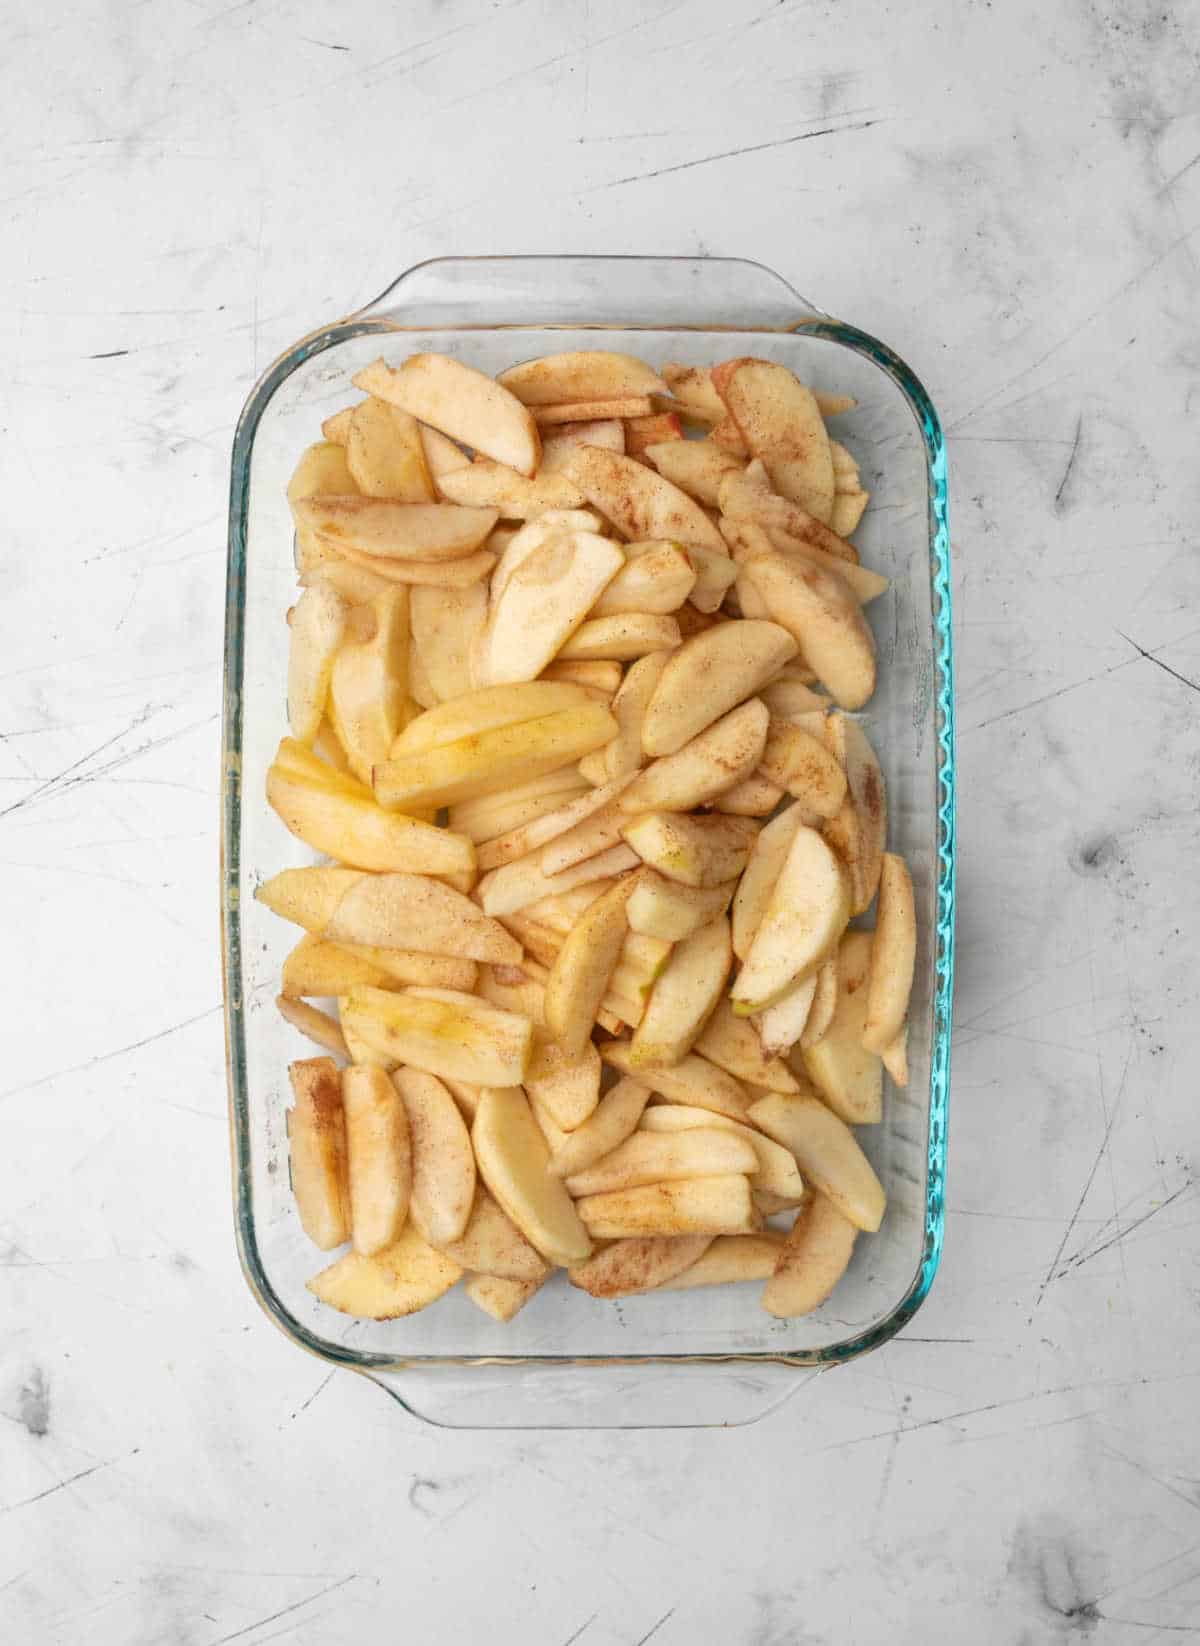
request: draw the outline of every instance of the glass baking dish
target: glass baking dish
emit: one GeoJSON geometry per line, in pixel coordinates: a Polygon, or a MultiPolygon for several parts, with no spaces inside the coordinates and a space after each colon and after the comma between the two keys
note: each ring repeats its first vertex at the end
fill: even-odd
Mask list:
{"type": "Polygon", "coordinates": [[[742,260],[580,257],[443,259],[412,268],[368,307],[301,340],[268,370],[252,392],[237,427],[233,452],[228,554],[225,667],[222,898],[227,1051],[238,1252],[250,1287],[269,1316],[297,1344],[328,1361],[370,1375],[419,1417],[454,1426],[642,1426],[740,1423],[762,1416],[819,1369],[849,1360],[885,1341],[909,1321],[931,1287],[942,1244],[951,1011],[955,874],[953,704],[946,468],[939,418],[917,378],[883,343],[814,309],[774,272],[742,260]],[[443,350],[491,373],[539,353],[587,347],[622,349],[651,360],[709,364],[739,352],[780,360],[816,388],[854,395],[858,407],[838,420],[837,433],[858,459],[873,500],[857,536],[865,562],[891,577],[891,590],[868,608],[880,652],[880,686],[863,718],[886,771],[892,844],[912,865],[920,926],[906,1091],[888,1089],[883,1125],[859,1133],[889,1195],[882,1231],[859,1240],[851,1267],[829,1302],[809,1317],[784,1323],[764,1314],[752,1286],[654,1294],[603,1305],[556,1279],[509,1326],[494,1323],[456,1290],[424,1313],[387,1323],[352,1322],[315,1302],[304,1283],[326,1260],[303,1236],[290,1195],[285,1120],[288,1060],[311,1052],[273,1007],[282,959],[296,934],[252,899],[255,885],[281,868],[313,860],[265,805],[264,774],[285,724],[286,608],[294,596],[293,534],[284,488],[300,451],[319,436],[319,421],[352,399],[351,374],[381,353],[395,363],[411,351],[443,350]]]}

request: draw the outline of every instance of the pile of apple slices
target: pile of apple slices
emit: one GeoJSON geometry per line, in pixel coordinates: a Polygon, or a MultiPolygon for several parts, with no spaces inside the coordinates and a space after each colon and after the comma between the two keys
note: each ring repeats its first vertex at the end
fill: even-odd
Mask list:
{"type": "Polygon", "coordinates": [[[535,359],[493,378],[432,353],[369,366],[353,379],[367,397],[329,418],[289,484],[302,593],[290,613],[289,723],[267,777],[267,800],[289,830],[328,861],[280,872],[255,895],[305,933],[284,964],[279,1011],[330,1055],[292,1064],[291,1173],[301,1224],[318,1248],[352,1247],[309,1283],[318,1299],[350,1314],[383,1320],[420,1310],[465,1277],[466,1295],[497,1320],[510,1320],[557,1267],[596,1298],[764,1279],[763,1307],[783,1318],[817,1308],[847,1268],[858,1232],[879,1229],[885,1194],[851,1128],[881,1120],[884,1070],[903,1085],[916,918],[907,865],[886,850],[886,797],[879,763],[855,714],[876,688],[876,653],[862,607],[888,587],[847,541],[868,502],[854,461],[825,428],[851,401],[815,395],[785,366],[744,357],[704,370],[595,351],[535,359]],[[850,925],[876,902],[875,926],[850,925]]]}

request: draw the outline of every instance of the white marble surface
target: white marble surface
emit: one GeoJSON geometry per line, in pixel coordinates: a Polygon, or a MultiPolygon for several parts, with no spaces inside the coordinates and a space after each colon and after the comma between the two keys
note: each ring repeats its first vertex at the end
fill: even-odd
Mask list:
{"type": "Polygon", "coordinates": [[[1195,2],[727,3],[224,0],[18,0],[3,11],[0,465],[5,500],[1,763],[7,1010],[0,1117],[0,1641],[189,1646],[394,1639],[675,1646],[1178,1641],[1200,1637],[1200,1301],[1196,1122],[1200,592],[1195,427],[1200,181],[1195,2]],[[367,1382],[311,1362],[265,1324],[235,1266],[229,1205],[216,920],[218,728],[226,472],[232,424],[250,384],[294,336],[374,295],[403,266],[443,251],[615,249],[756,256],[914,361],[951,431],[959,635],[962,905],[948,1230],[942,1276],[909,1333],[745,1430],[619,1434],[453,1434],[420,1427],[367,1382]]]}

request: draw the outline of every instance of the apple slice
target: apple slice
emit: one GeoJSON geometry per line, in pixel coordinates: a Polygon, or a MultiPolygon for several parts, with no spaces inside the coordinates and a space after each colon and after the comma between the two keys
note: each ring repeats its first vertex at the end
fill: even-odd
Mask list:
{"type": "Polygon", "coordinates": [[[660,977],[656,981],[631,1044],[631,1064],[635,1071],[647,1067],[675,1065],[689,1052],[722,993],[732,960],[729,924],[723,915],[676,945],[660,977]]]}
{"type": "Polygon", "coordinates": [[[301,499],[292,506],[298,523],[319,535],[322,541],[340,552],[367,555],[373,561],[433,561],[458,559],[479,549],[498,519],[495,508],[467,508],[445,503],[409,503],[374,497],[320,497],[301,499]]]}
{"type": "Polygon", "coordinates": [[[752,1019],[764,1048],[773,1053],[788,1052],[801,1038],[810,1017],[818,986],[818,981],[823,971],[823,966],[786,991],[780,998],[752,1019]]]}
{"type": "Polygon", "coordinates": [[[424,752],[397,754],[374,769],[375,790],[381,804],[388,808],[454,805],[553,772],[608,742],[616,730],[616,721],[606,708],[585,696],[583,705],[475,735],[424,752]]]}
{"type": "Polygon", "coordinates": [[[771,622],[732,621],[720,624],[683,642],[666,660],[643,718],[642,737],[644,751],[651,756],[672,755],[730,710],[752,697],[797,654],[796,642],[786,630],[771,622]]]}
{"type": "Polygon", "coordinates": [[[806,811],[824,818],[836,816],[846,796],[846,778],[842,767],[829,751],[824,741],[788,721],[773,718],[770,723],[759,771],[771,782],[785,789],[799,801],[806,811]]]}
{"type": "MultiPolygon", "coordinates": [[[[620,797],[632,781],[632,777],[622,777],[594,792],[605,797],[602,804],[592,808],[589,814],[548,842],[541,852],[540,863],[546,874],[555,876],[622,845],[621,830],[626,820],[620,805],[620,797]]],[[[610,868],[605,872],[614,873],[621,871],[610,868]]]]}
{"type": "Polygon", "coordinates": [[[882,1069],[878,1055],[864,1046],[862,1038],[868,1003],[868,983],[873,933],[866,931],[850,931],[844,935],[837,952],[837,989],[835,1010],[825,1032],[815,1044],[801,1050],[802,1065],[811,1082],[832,1110],[850,1125],[874,1124],[882,1120],[882,1069]]]}
{"type": "Polygon", "coordinates": [[[360,401],[333,414],[322,422],[321,429],[324,440],[343,448],[347,445],[351,423],[355,412],[364,402],[360,401]]]}
{"type": "Polygon", "coordinates": [[[530,1243],[552,1264],[568,1266],[591,1256],[592,1243],[561,1180],[549,1170],[549,1150],[523,1094],[518,1090],[489,1089],[482,1094],[471,1133],[479,1171],[493,1196],[530,1243]]]}
{"type": "Polygon", "coordinates": [[[859,1229],[823,1194],[810,1194],[799,1211],[763,1293],[762,1307],[777,1318],[795,1318],[812,1312],[830,1296],[849,1264],[859,1229]]]}
{"type": "Polygon", "coordinates": [[[880,1228],[887,1200],[877,1176],[848,1126],[816,1096],[772,1093],[753,1104],[749,1114],[750,1121],[793,1153],[804,1179],[825,1196],[858,1228],[870,1233],[880,1228]]]}
{"type": "Polygon", "coordinates": [[[613,1298],[639,1294],[667,1286],[701,1258],[712,1242],[712,1237],[704,1235],[635,1237],[614,1242],[601,1249],[585,1263],[572,1267],[568,1272],[569,1283],[597,1298],[613,1298]]]}
{"type": "Polygon", "coordinates": [[[327,559],[311,574],[305,573],[301,580],[306,583],[325,582],[356,603],[364,602],[391,584],[454,588],[469,587],[487,577],[495,565],[497,556],[483,549],[457,558],[431,561],[412,559],[388,559],[364,553],[347,544],[327,548],[324,539],[314,539],[327,559]]]}
{"type": "Polygon", "coordinates": [[[646,756],[642,748],[642,726],[645,710],[668,659],[672,654],[669,649],[649,653],[632,662],[611,704],[618,728],[616,736],[605,749],[606,773],[612,780],[636,773],[646,763],[646,756]]]}
{"type": "Polygon", "coordinates": [[[566,1178],[567,1190],[575,1197],[670,1181],[732,1173],[754,1173],[758,1159],[751,1145],[732,1131],[715,1127],[687,1129],[676,1134],[637,1131],[599,1162],[566,1178]]]}
{"type": "Polygon", "coordinates": [[[543,669],[539,678],[543,680],[569,682],[580,685],[590,692],[602,696],[609,706],[622,681],[623,672],[620,664],[612,660],[566,661],[554,660],[543,669]]]}
{"type": "Polygon", "coordinates": [[[837,956],[832,952],[815,972],[815,989],[808,1017],[800,1038],[800,1046],[804,1048],[817,1044],[828,1029],[833,1017],[837,999],[837,956]]]}
{"type": "Polygon", "coordinates": [[[478,850],[479,868],[489,870],[520,859],[546,845],[551,841],[568,834],[577,826],[605,808],[619,791],[625,779],[617,783],[603,785],[573,797],[563,805],[488,842],[478,850]]]}
{"type": "Polygon", "coordinates": [[[750,1170],[752,1192],[758,1197],[770,1197],[775,1201],[791,1205],[799,1204],[804,1198],[805,1188],[794,1157],[789,1150],[749,1125],[725,1115],[693,1106],[668,1102],[647,1108],[641,1119],[641,1133],[646,1134],[675,1134],[714,1127],[734,1134],[748,1144],[755,1157],[754,1166],[750,1170]]]}
{"type": "Polygon", "coordinates": [[[632,1079],[622,1079],[602,1097],[595,1111],[577,1128],[566,1134],[553,1154],[549,1169],[560,1179],[585,1170],[608,1155],[634,1133],[650,1095],[647,1085],[632,1079]]]}
{"type": "Polygon", "coordinates": [[[862,607],[887,591],[890,586],[890,580],[869,568],[832,555],[817,547],[768,526],[764,529],[773,547],[786,555],[800,560],[836,575],[842,579],[862,607]]]}
{"type": "Polygon", "coordinates": [[[282,994],[276,997],[275,1004],[281,1016],[301,1034],[327,1051],[348,1061],[350,1054],[340,1027],[334,1018],[301,1000],[291,999],[282,994]]]}
{"type": "Polygon", "coordinates": [[[461,589],[414,587],[410,595],[410,613],[413,657],[419,659],[433,699],[440,702],[462,696],[472,689],[468,660],[476,635],[482,631],[487,616],[488,596],[486,584],[481,581],[461,589]]]}
{"type": "Polygon", "coordinates": [[[634,660],[657,650],[673,648],[680,643],[681,636],[677,616],[655,614],[628,613],[586,620],[562,647],[558,656],[564,660],[634,660]]]}
{"type": "Polygon", "coordinates": [[[632,879],[627,876],[589,906],[560,948],[546,983],[545,1004],[547,1031],[569,1052],[580,1052],[589,1037],[628,932],[624,905],[632,889],[632,879]]]}
{"type": "Polygon", "coordinates": [[[715,1237],[705,1252],[688,1268],[662,1286],[663,1290],[682,1290],[710,1286],[731,1284],[767,1278],[772,1274],[784,1244],[784,1237],[776,1231],[766,1230],[754,1234],[715,1237]]]}
{"type": "MultiPolygon", "coordinates": [[[[746,1121],[750,1100],[739,1081],[697,1054],[690,1053],[674,1066],[645,1069],[637,1072],[637,1079],[672,1103],[679,1103],[725,1115],[734,1120],[746,1121]]],[[[613,1041],[600,1047],[603,1062],[627,1074],[633,1068],[629,1042],[613,1041]]]]}
{"type": "Polygon", "coordinates": [[[556,406],[564,403],[665,393],[666,385],[652,367],[634,356],[611,351],[589,350],[558,353],[525,362],[500,373],[497,380],[524,404],[531,406],[556,406]]]}
{"type": "Polygon", "coordinates": [[[534,681],[483,688],[435,706],[412,721],[397,739],[392,751],[395,756],[431,750],[496,729],[518,724],[589,703],[588,695],[574,684],[534,681]]]}
{"type": "Polygon", "coordinates": [[[675,399],[679,401],[687,416],[706,422],[720,422],[727,414],[725,404],[715,388],[709,368],[688,366],[668,362],[661,367],[662,375],[675,399]]]}
{"type": "Polygon", "coordinates": [[[407,1218],[412,1180],[411,1150],[408,1123],[403,1104],[387,1073],[376,1067],[353,1065],[343,1072],[342,1087],[346,1137],[347,1170],[353,1246],[356,1252],[369,1257],[393,1244],[407,1218]]]}
{"type": "Polygon", "coordinates": [[[715,810],[730,815],[754,818],[767,818],[773,813],[785,794],[782,788],[765,777],[760,770],[752,773],[741,781],[716,797],[712,804],[715,810]]]}
{"type": "Polygon", "coordinates": [[[819,725],[823,735],[824,715],[832,706],[831,700],[808,685],[792,677],[784,675],[764,687],[760,694],[774,718],[796,721],[815,734],[819,722],[806,717],[821,715],[819,725]]]}
{"type": "Polygon", "coordinates": [[[419,875],[392,873],[365,876],[348,888],[324,929],[329,941],[405,948],[458,958],[513,964],[520,960],[519,946],[470,899],[439,880],[419,875]]]}
{"type": "Polygon", "coordinates": [[[725,914],[736,887],[734,879],[708,888],[686,886],[666,878],[653,869],[644,866],[638,874],[636,885],[627,905],[627,917],[632,932],[674,943],[689,937],[703,926],[725,914]]]}
{"type": "MultiPolygon", "coordinates": [[[[501,1278],[525,1282],[539,1282],[545,1279],[549,1271],[547,1263],[497,1203],[490,1193],[480,1183],[463,1234],[440,1249],[464,1268],[501,1278]]],[[[474,1088],[477,1094],[476,1109],[482,1098],[482,1089],[474,1088]]]]}
{"type": "Polygon", "coordinates": [[[565,473],[595,507],[629,540],[668,539],[723,552],[723,539],[710,518],[696,502],[668,480],[635,459],[595,447],[581,446],[566,458],[565,473]]]}
{"type": "Polygon", "coordinates": [[[373,621],[370,637],[343,643],[335,656],[329,680],[328,706],[333,729],[355,775],[365,784],[370,784],[373,765],[386,758],[392,744],[410,717],[412,707],[408,689],[409,592],[399,586],[375,597],[367,614],[373,621]]]}
{"type": "Polygon", "coordinates": [[[353,380],[356,387],[396,405],[455,440],[528,476],[535,473],[541,455],[540,439],[531,414],[509,390],[480,371],[443,355],[427,353],[409,356],[398,370],[390,368],[380,359],[357,373],[353,380]]]}
{"type": "MultiPolygon", "coordinates": [[[[695,544],[688,546],[687,553],[697,575],[685,613],[690,609],[698,618],[717,612],[737,578],[738,568],[730,556],[695,544]]],[[[704,632],[697,626],[692,632],[704,632]]]]}
{"type": "Polygon", "coordinates": [[[352,1251],[306,1283],[308,1288],[320,1301],[346,1314],[373,1320],[389,1320],[417,1313],[446,1293],[463,1275],[459,1266],[430,1247],[411,1226],[406,1226],[394,1244],[370,1258],[352,1251]]]}
{"type": "Polygon", "coordinates": [[[770,361],[748,359],[726,363],[714,376],[714,383],[749,450],[764,463],[776,491],[799,504],[827,524],[832,513],[834,493],[833,465],[828,434],[814,395],[788,368],[770,361]]]}
{"type": "Polygon", "coordinates": [[[368,987],[354,988],[342,1002],[340,1012],[344,1033],[351,1027],[374,1051],[428,1073],[481,1085],[514,1085],[522,1081],[531,1054],[533,1029],[528,1019],[490,1007],[469,995],[439,990],[432,999],[427,991],[395,993],[368,987]]]}
{"type": "Polygon", "coordinates": [[[361,871],[325,866],[285,869],[255,889],[254,896],[274,913],[314,933],[322,930],[346,891],[362,877],[361,871]]]}
{"type": "Polygon", "coordinates": [[[769,713],[759,700],[752,698],[710,725],[674,753],[661,757],[637,775],[619,799],[620,808],[628,813],[650,810],[686,812],[711,800],[753,772],[761,760],[769,724],[769,713]]]}
{"type": "Polygon", "coordinates": [[[897,1086],[903,1088],[908,1085],[909,1071],[907,1053],[908,1027],[907,1022],[881,1055],[881,1059],[889,1075],[897,1086]]]}
{"type": "Polygon", "coordinates": [[[615,398],[574,401],[564,404],[533,407],[534,418],[541,432],[580,421],[605,421],[616,419],[630,421],[649,416],[653,410],[653,401],[647,396],[627,396],[615,398]]]}
{"type": "Polygon", "coordinates": [[[688,441],[671,440],[664,443],[647,445],[643,453],[663,477],[703,505],[714,508],[719,506],[719,487],[724,474],[744,468],[744,460],[709,440],[688,441]]]}
{"type": "Polygon", "coordinates": [[[308,447],[303,453],[289,482],[286,493],[289,503],[293,505],[303,499],[316,496],[352,496],[358,488],[347,466],[343,447],[327,440],[308,447]]]}
{"type": "Polygon", "coordinates": [[[877,916],[870,961],[866,1011],[862,1034],[863,1046],[882,1054],[901,1031],[906,1020],[915,964],[916,926],[912,879],[903,857],[885,852],[882,857],[877,916]]]}
{"type": "Polygon", "coordinates": [[[748,819],[718,816],[692,816],[680,813],[654,812],[630,819],[621,832],[642,861],[670,880],[695,888],[711,888],[736,878],[743,870],[758,831],[755,823],[748,819]]]}
{"type": "Polygon", "coordinates": [[[414,1069],[399,1069],[392,1079],[405,1109],[411,1141],[412,1176],[409,1215],[421,1236],[442,1252],[465,1233],[476,1196],[476,1169],[470,1136],[457,1105],[446,1087],[433,1075],[414,1069]]]}
{"type": "Polygon", "coordinates": [[[509,1323],[542,1287],[544,1280],[522,1281],[484,1274],[472,1274],[464,1282],[464,1293],[474,1304],[499,1323],[509,1323]]]}
{"type": "Polygon", "coordinates": [[[590,786],[580,774],[577,763],[569,763],[556,770],[508,789],[451,807],[449,812],[450,826],[474,841],[486,841],[560,807],[568,800],[588,791],[590,786]]]}
{"type": "Polygon", "coordinates": [[[346,601],[330,587],[319,585],[304,590],[291,613],[287,693],[288,717],[293,736],[301,743],[311,744],[317,735],[324,714],[330,679],[338,649],[342,641],[349,609],[346,601]]]}
{"type": "Polygon", "coordinates": [[[764,826],[757,835],[733,900],[732,913],[732,935],[734,951],[740,960],[746,960],[797,831],[804,819],[803,808],[793,804],[764,826]]]}
{"type": "Polygon", "coordinates": [[[615,847],[553,875],[544,872],[544,857],[549,848],[492,871],[482,877],[476,894],[484,910],[494,917],[513,914],[547,898],[590,882],[608,878],[637,866],[637,854],[619,840],[615,847]]]}
{"type": "Polygon", "coordinates": [[[398,947],[346,943],[338,946],[342,952],[367,961],[381,973],[383,987],[410,986],[444,987],[469,992],[474,989],[477,978],[476,961],[460,957],[434,954],[398,947]]]}
{"type": "Polygon", "coordinates": [[[284,960],[281,973],[281,992],[286,999],[299,999],[304,997],[335,998],[361,984],[387,988],[392,983],[388,973],[368,958],[354,955],[334,944],[306,935],[292,950],[284,960]]]}
{"type": "Polygon", "coordinates": [[[695,1043],[696,1050],[735,1077],[766,1089],[795,1093],[799,1088],[795,1078],[784,1064],[762,1040],[756,1027],[748,1019],[735,1015],[727,998],[722,998],[718,1002],[695,1043]]]}
{"type": "Polygon", "coordinates": [[[582,493],[561,473],[540,471],[532,479],[507,466],[488,459],[477,459],[470,465],[439,476],[438,492],[451,503],[482,508],[494,508],[506,519],[533,519],[548,510],[572,510],[580,507],[584,501],[582,493]]]}
{"type": "Polygon", "coordinates": [[[428,503],[434,500],[434,490],[418,425],[411,415],[375,397],[369,397],[351,410],[346,433],[346,463],[362,495],[412,503],[428,503]]]}
{"type": "Polygon", "coordinates": [[[619,417],[572,422],[558,425],[546,431],[543,437],[543,452],[538,474],[553,474],[561,472],[568,452],[578,445],[592,445],[621,453],[625,452],[625,427],[619,417]]]}
{"type": "Polygon", "coordinates": [[[422,447],[429,472],[435,483],[441,476],[469,466],[472,460],[455,442],[431,427],[420,425],[422,447]]]}
{"type": "Polygon", "coordinates": [[[559,534],[534,549],[512,572],[499,595],[494,593],[489,619],[474,658],[474,673],[481,686],[532,680],[551,661],[582,622],[603,590],[621,572],[624,562],[619,546],[591,531],[559,534]]]}
{"type": "Polygon", "coordinates": [[[600,595],[591,608],[594,618],[630,613],[668,614],[675,612],[689,597],[696,581],[696,573],[687,554],[679,545],[669,542],[629,545],[626,550],[626,563],[600,595]]]}
{"type": "Polygon", "coordinates": [[[817,965],[843,932],[850,915],[850,882],[838,857],[816,831],[803,826],[797,829],[742,968],[731,992],[734,1011],[747,1016],[763,1011],[817,965]]]}
{"type": "Polygon", "coordinates": [[[589,1040],[577,1055],[569,1053],[555,1041],[537,1038],[525,1082],[526,1090],[532,1102],[545,1108],[564,1131],[574,1131],[591,1116],[599,1103],[602,1067],[598,1051],[589,1040]]]}
{"type": "Polygon", "coordinates": [[[596,1239],[615,1239],[641,1235],[736,1234],[755,1231],[762,1224],[751,1197],[748,1177],[739,1173],[728,1173],[646,1185],[585,1196],[576,1203],[577,1213],[588,1233],[596,1239]]]}
{"type": "Polygon", "coordinates": [[[772,487],[764,465],[754,462],[743,470],[730,470],[719,480],[718,507],[731,523],[749,522],[782,536],[790,549],[805,545],[836,563],[843,575],[851,575],[845,568],[857,564],[859,557],[855,547],[800,505],[780,496],[772,487]]]}
{"type": "Polygon", "coordinates": [[[648,415],[625,417],[625,450],[627,454],[644,461],[648,446],[665,443],[684,443],[684,433],[679,416],[673,412],[661,412],[648,415]]]}
{"type": "Polygon", "coordinates": [[[291,1183],[301,1224],[309,1239],[322,1250],[335,1249],[350,1237],[350,1207],[346,1155],[346,1128],[343,1108],[341,1076],[331,1059],[324,1057],[293,1062],[287,1068],[295,1102],[287,1112],[291,1183]]]}
{"type": "Polygon", "coordinates": [[[842,714],[832,714],[826,721],[825,730],[829,748],[846,773],[848,795],[837,815],[824,824],[825,835],[847,867],[851,881],[853,914],[861,913],[870,905],[879,883],[887,828],[886,788],[877,756],[859,723],[842,714]]]}
{"type": "Polygon", "coordinates": [[[372,801],[299,782],[272,766],[267,775],[267,800],[289,830],[315,850],[358,869],[378,871],[408,871],[441,875],[469,872],[474,869],[474,849],[470,840],[452,831],[384,810],[372,801]]]}

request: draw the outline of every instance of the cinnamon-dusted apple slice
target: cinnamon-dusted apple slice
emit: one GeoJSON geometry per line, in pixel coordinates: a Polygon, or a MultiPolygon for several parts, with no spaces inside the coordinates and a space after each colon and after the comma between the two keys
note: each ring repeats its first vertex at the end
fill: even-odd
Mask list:
{"type": "Polygon", "coordinates": [[[542,446],[531,412],[506,388],[478,370],[441,354],[414,354],[395,370],[379,359],[355,375],[354,386],[402,408],[449,437],[528,476],[536,471],[542,446]]]}
{"type": "Polygon", "coordinates": [[[630,540],[670,539],[723,552],[723,541],[713,521],[694,500],[662,476],[635,459],[595,447],[581,446],[567,457],[563,471],[591,502],[630,540]]]}
{"type": "Polygon", "coordinates": [[[667,392],[667,385],[651,366],[634,356],[614,351],[584,350],[547,355],[516,365],[499,374],[497,381],[528,406],[558,405],[572,402],[640,396],[667,392]]]}

